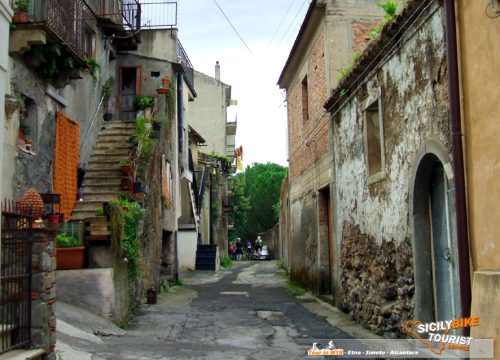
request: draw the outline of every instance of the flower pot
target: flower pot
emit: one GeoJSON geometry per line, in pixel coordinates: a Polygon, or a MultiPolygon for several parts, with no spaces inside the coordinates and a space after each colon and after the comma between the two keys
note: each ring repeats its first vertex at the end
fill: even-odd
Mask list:
{"type": "Polygon", "coordinates": [[[152,129],[155,131],[159,131],[161,128],[161,123],[157,121],[153,121],[152,124],[152,129]]]}
{"type": "Polygon", "coordinates": [[[147,304],[156,304],[157,302],[157,290],[153,288],[151,288],[147,290],[146,294],[147,300],[147,304]]]}
{"type": "Polygon", "coordinates": [[[104,113],[103,118],[103,120],[107,122],[112,120],[113,114],[111,113],[104,113]]]}
{"type": "Polygon", "coordinates": [[[126,165],[122,165],[121,168],[122,174],[126,176],[127,175],[129,175],[131,171],[131,165],[129,164],[124,164],[126,165]]]}
{"type": "Polygon", "coordinates": [[[26,136],[26,133],[24,129],[20,128],[19,127],[18,134],[18,138],[22,140],[25,140],[26,136]]]}
{"type": "Polygon", "coordinates": [[[166,77],[165,77],[161,79],[163,88],[168,88],[170,83],[170,78],[166,77]]]}
{"type": "Polygon", "coordinates": [[[56,259],[57,263],[56,268],[59,270],[82,269],[84,264],[84,251],[85,247],[69,247],[65,248],[56,248],[56,259]]]}
{"type": "Polygon", "coordinates": [[[46,229],[52,229],[54,230],[58,228],[59,218],[59,214],[48,214],[50,215],[46,215],[47,225],[46,229]]]}
{"type": "Polygon", "coordinates": [[[137,181],[136,180],[133,184],[133,192],[136,193],[141,193],[142,191],[142,186],[141,182],[137,181]]]}
{"type": "Polygon", "coordinates": [[[169,89],[167,88],[157,88],[156,90],[158,94],[167,94],[169,91],[169,89]]]}
{"type": "Polygon", "coordinates": [[[16,24],[23,23],[28,23],[29,21],[29,14],[25,12],[15,12],[12,21],[14,23],[18,23],[16,24]]]}

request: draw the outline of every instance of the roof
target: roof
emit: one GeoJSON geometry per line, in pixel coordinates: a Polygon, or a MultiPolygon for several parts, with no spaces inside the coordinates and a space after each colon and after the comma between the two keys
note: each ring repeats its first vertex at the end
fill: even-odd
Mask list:
{"type": "Polygon", "coordinates": [[[324,103],[324,108],[331,113],[340,108],[350,99],[351,89],[357,89],[368,77],[368,73],[379,65],[388,54],[387,48],[395,45],[401,40],[403,31],[413,25],[413,21],[409,21],[417,17],[425,11],[430,3],[437,0],[409,0],[408,4],[399,15],[394,18],[391,22],[387,23],[378,37],[368,42],[366,49],[364,50],[355,66],[349,72],[339,83],[328,100],[324,103]],[[341,101],[344,97],[345,101],[341,101]]]}
{"type": "Polygon", "coordinates": [[[317,0],[312,0],[310,4],[307,12],[300,28],[297,36],[294,43],[287,60],[284,66],[280,76],[277,84],[281,86],[282,83],[290,65],[305,35],[306,31],[312,17],[314,9],[317,5],[317,0]]]}

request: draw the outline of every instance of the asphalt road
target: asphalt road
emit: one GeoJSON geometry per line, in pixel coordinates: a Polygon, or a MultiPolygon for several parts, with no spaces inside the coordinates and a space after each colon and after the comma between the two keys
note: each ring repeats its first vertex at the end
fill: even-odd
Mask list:
{"type": "Polygon", "coordinates": [[[326,318],[308,310],[318,302],[311,296],[296,297],[286,288],[287,278],[274,261],[259,262],[244,262],[235,264],[232,269],[219,272],[192,272],[181,274],[184,285],[160,294],[156,305],[144,305],[131,322],[129,329],[119,334],[85,339],[81,336],[69,336],[70,332],[58,334],[61,344],[59,355],[63,360],[92,359],[206,359],[228,360],[305,359],[319,358],[306,356],[307,351],[317,339],[331,339],[352,338],[348,334],[330,324],[326,318]],[[74,350],[82,351],[79,358],[74,350]]]}

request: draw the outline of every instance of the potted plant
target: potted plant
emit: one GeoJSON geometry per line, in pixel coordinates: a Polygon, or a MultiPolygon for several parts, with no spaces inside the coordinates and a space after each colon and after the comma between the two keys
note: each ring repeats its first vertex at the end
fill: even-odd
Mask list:
{"type": "Polygon", "coordinates": [[[126,176],[130,174],[131,170],[132,161],[129,159],[122,159],[119,163],[119,164],[121,167],[122,175],[126,176]]]}
{"type": "Polygon", "coordinates": [[[150,118],[154,104],[154,98],[151,96],[144,95],[146,96],[136,96],[134,99],[134,106],[139,109],[144,111],[144,115],[146,118],[150,118]]]}
{"type": "Polygon", "coordinates": [[[26,136],[28,136],[31,134],[31,130],[29,126],[23,123],[22,122],[19,126],[19,139],[24,140],[26,139],[26,136]]]}
{"type": "Polygon", "coordinates": [[[104,108],[103,120],[106,121],[111,121],[113,115],[110,111],[109,103],[110,99],[111,91],[111,86],[109,80],[108,80],[103,84],[102,89],[102,95],[104,104],[104,108]]]}
{"type": "Polygon", "coordinates": [[[56,237],[56,249],[57,269],[62,270],[79,269],[83,268],[84,262],[84,251],[85,247],[81,246],[80,241],[72,236],[65,233],[59,233],[56,237]]]}
{"type": "Polygon", "coordinates": [[[97,77],[97,75],[98,71],[99,73],[100,66],[98,62],[95,58],[89,57],[84,57],[84,62],[89,72],[92,76],[95,81],[97,77]]]}
{"type": "Polygon", "coordinates": [[[29,22],[29,0],[16,0],[15,3],[14,9],[15,11],[13,19],[13,23],[25,23],[29,22]]]}

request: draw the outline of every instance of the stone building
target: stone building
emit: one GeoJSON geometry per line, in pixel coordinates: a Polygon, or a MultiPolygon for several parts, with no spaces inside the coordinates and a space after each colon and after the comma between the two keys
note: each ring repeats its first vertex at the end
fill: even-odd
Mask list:
{"type": "Polygon", "coordinates": [[[338,71],[349,62],[352,56],[368,38],[368,30],[381,19],[382,13],[374,1],[343,2],[328,0],[315,0],[310,3],[309,8],[289,56],[277,84],[286,91],[288,120],[288,139],[289,173],[287,197],[281,201],[287,209],[287,227],[282,229],[284,262],[290,270],[291,278],[316,293],[332,295],[332,278],[334,230],[332,211],[333,195],[333,155],[330,143],[331,122],[323,106],[330,93],[337,84],[338,71]]]}
{"type": "Polygon", "coordinates": [[[462,289],[467,287],[461,276],[464,265],[457,237],[458,210],[456,204],[457,173],[454,164],[448,81],[449,74],[446,49],[445,7],[441,1],[411,1],[399,16],[384,29],[380,37],[369,43],[358,62],[341,82],[325,105],[333,124],[335,238],[334,285],[338,305],[351,313],[355,319],[376,332],[389,337],[402,336],[402,325],[406,319],[417,319],[424,322],[465,317],[462,289]]]}

